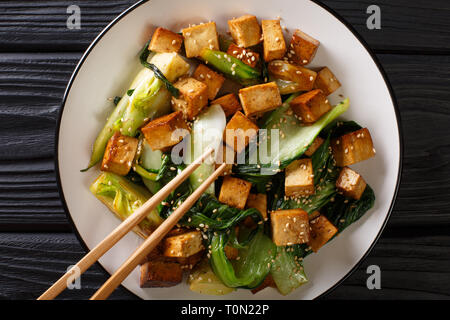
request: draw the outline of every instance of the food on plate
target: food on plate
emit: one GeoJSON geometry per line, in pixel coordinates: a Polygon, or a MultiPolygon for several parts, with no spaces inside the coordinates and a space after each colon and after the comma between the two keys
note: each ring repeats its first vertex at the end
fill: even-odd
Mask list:
{"type": "Polygon", "coordinates": [[[226,163],[225,172],[205,192],[141,265],[140,285],[144,288],[175,286],[183,281],[183,275],[187,272],[189,289],[201,294],[226,295],[238,289],[256,292],[274,287],[280,294],[287,295],[308,281],[302,262],[311,254],[318,252],[350,225],[358,220],[374,205],[375,197],[373,190],[360,173],[349,167],[376,155],[370,131],[353,121],[337,120],[351,107],[349,98],[333,105],[340,95],[341,83],[328,66],[311,67],[321,43],[311,35],[296,28],[290,40],[278,19],[259,20],[256,16],[247,14],[228,20],[229,35],[219,34],[215,21],[186,26],[180,33],[158,26],[138,57],[142,67],[121,98],[115,99],[115,107],[95,140],[87,170],[100,163],[100,174],[90,187],[90,191],[120,219],[124,220],[203,153],[206,147],[213,147],[215,155],[201,165],[133,230],[145,239],[186,200],[222,163],[226,163]]]}

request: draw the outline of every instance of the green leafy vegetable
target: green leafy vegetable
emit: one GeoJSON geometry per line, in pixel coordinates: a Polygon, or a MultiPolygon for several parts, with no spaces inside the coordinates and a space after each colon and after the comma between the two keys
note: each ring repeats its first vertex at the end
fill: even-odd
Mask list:
{"type": "Polygon", "coordinates": [[[136,89],[130,89],[127,91],[127,95],[129,96],[133,96],[132,95],[135,90],[136,89]]]}
{"type": "Polygon", "coordinates": [[[203,48],[200,54],[200,58],[207,62],[210,65],[227,76],[229,78],[236,81],[245,86],[252,85],[259,83],[261,76],[261,72],[258,70],[247,65],[240,60],[230,55],[228,55],[224,52],[203,48]]]}
{"type": "Polygon", "coordinates": [[[297,256],[295,251],[290,247],[276,247],[276,256],[275,261],[272,266],[270,272],[275,283],[276,283],[277,287],[281,294],[286,295],[288,294],[308,281],[301,261],[301,257],[297,256]]]}
{"type": "Polygon", "coordinates": [[[173,85],[165,76],[157,66],[152,63],[148,62],[147,60],[151,52],[148,50],[148,46],[150,42],[150,39],[145,45],[142,50],[140,56],[139,56],[141,64],[146,68],[147,68],[153,71],[156,77],[157,78],[162,81],[167,89],[175,98],[179,98],[179,90],[175,87],[173,85]]]}
{"type": "Polygon", "coordinates": [[[117,107],[117,105],[121,99],[123,97],[117,96],[115,96],[113,101],[114,105],[116,105],[117,107]]]}

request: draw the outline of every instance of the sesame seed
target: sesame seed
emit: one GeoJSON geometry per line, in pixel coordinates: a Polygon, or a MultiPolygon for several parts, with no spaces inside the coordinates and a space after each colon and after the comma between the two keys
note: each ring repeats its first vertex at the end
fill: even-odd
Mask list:
{"type": "Polygon", "coordinates": [[[172,40],[172,45],[174,45],[178,42],[176,40],[172,40]]]}

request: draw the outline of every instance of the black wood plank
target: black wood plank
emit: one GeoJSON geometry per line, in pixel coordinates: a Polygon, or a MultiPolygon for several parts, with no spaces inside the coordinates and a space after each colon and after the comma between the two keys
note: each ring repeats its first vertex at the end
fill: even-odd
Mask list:
{"type": "MultiPolygon", "coordinates": [[[[0,51],[49,51],[83,51],[104,27],[125,9],[136,2],[135,0],[114,0],[101,2],[92,0],[85,0],[76,2],[65,0],[46,0],[44,1],[0,1],[0,51]],[[66,12],[68,6],[74,4],[80,5],[82,17],[80,30],[71,30],[66,27],[66,22],[69,16],[66,12]]],[[[392,52],[397,51],[445,53],[450,53],[450,8],[447,0],[416,0],[413,4],[407,0],[380,0],[376,1],[368,0],[323,0],[321,2],[333,9],[345,19],[353,25],[375,50],[392,52]],[[367,14],[366,12],[368,5],[377,4],[381,9],[382,26],[381,30],[369,30],[366,26],[367,14]]]]}
{"type": "MultiPolygon", "coordinates": [[[[340,299],[450,299],[450,258],[448,254],[450,247],[450,238],[448,234],[431,236],[412,236],[408,238],[400,239],[383,237],[370,255],[350,278],[325,298],[340,299]],[[366,283],[368,275],[366,271],[369,265],[378,265],[381,270],[381,290],[367,290],[366,283]]],[[[0,233],[0,298],[7,299],[34,299],[46,289],[70,266],[83,256],[83,251],[75,237],[71,234],[62,233],[58,234],[33,234],[0,233]]],[[[81,290],[66,290],[59,298],[64,299],[71,298],[80,299],[88,299],[95,291],[108,277],[97,265],[85,273],[81,279],[81,290]]],[[[118,288],[111,298],[116,299],[135,298],[123,288],[118,288]]]]}
{"type": "MultiPolygon", "coordinates": [[[[55,123],[57,114],[66,83],[80,55],[72,54],[49,53],[45,54],[0,54],[0,145],[0,230],[7,231],[34,230],[38,227],[42,230],[55,231],[68,231],[69,229],[58,197],[52,163],[55,123]]],[[[390,227],[435,226],[449,227],[450,223],[450,211],[448,207],[448,196],[450,189],[450,143],[449,139],[450,102],[450,57],[440,56],[419,56],[379,55],[396,92],[401,112],[405,141],[404,175],[397,204],[390,223],[390,227]]]]}

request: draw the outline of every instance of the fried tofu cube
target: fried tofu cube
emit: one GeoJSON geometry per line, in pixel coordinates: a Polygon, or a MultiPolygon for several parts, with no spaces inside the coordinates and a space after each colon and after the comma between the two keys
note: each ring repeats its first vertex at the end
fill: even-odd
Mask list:
{"type": "Polygon", "coordinates": [[[182,78],[173,85],[179,90],[180,94],[179,98],[172,97],[172,106],[174,110],[182,112],[185,118],[189,120],[193,120],[208,103],[208,86],[202,82],[199,81],[193,78],[182,78]]]}
{"type": "Polygon", "coordinates": [[[237,97],[234,93],[230,93],[214,100],[211,103],[211,105],[217,104],[221,105],[226,117],[229,117],[233,115],[238,111],[242,110],[242,107],[237,97]]]}
{"type": "Polygon", "coordinates": [[[163,287],[171,287],[181,283],[183,276],[183,272],[182,268],[180,264],[174,262],[170,262],[162,261],[156,260],[158,261],[148,261],[141,265],[140,288],[163,287]]]}
{"type": "Polygon", "coordinates": [[[164,28],[158,27],[155,31],[153,35],[150,43],[148,49],[151,51],[159,53],[170,52],[178,52],[180,49],[183,42],[183,37],[180,35],[164,28]]]}
{"type": "Polygon", "coordinates": [[[271,212],[272,241],[278,246],[285,246],[289,245],[307,243],[309,240],[309,224],[308,213],[301,209],[293,209],[289,210],[280,210],[271,212]]]}
{"type": "Polygon", "coordinates": [[[249,195],[251,187],[251,183],[245,180],[229,176],[226,176],[223,181],[220,191],[219,197],[219,201],[229,206],[234,207],[240,209],[244,209],[249,195]]]}
{"type": "Polygon", "coordinates": [[[318,48],[320,44],[320,42],[307,34],[298,29],[294,33],[291,40],[288,57],[297,64],[302,65],[307,65],[312,61],[316,54],[318,48]]]}
{"type": "Polygon", "coordinates": [[[163,150],[167,148],[175,145],[181,141],[184,136],[188,134],[188,127],[185,120],[184,120],[182,112],[177,111],[172,113],[156,119],[151,121],[145,126],[141,130],[145,138],[152,150],[163,150]]]}
{"type": "Polygon", "coordinates": [[[138,139],[120,134],[119,132],[116,132],[109,140],[106,147],[101,166],[102,171],[112,172],[123,176],[127,175],[131,168],[135,155],[137,151],[138,143],[138,139]]]}
{"type": "Polygon", "coordinates": [[[257,287],[251,290],[252,293],[255,294],[260,291],[268,287],[276,288],[276,284],[272,277],[270,273],[269,273],[261,284],[257,287]]]}
{"type": "Polygon", "coordinates": [[[315,193],[314,180],[313,169],[312,164],[312,160],[308,158],[300,159],[293,162],[286,168],[285,173],[285,195],[289,197],[306,196],[311,195],[315,193]]]}
{"type": "MultiPolygon", "coordinates": [[[[254,208],[258,210],[261,214],[265,222],[267,219],[267,195],[265,194],[250,194],[247,201],[246,208],[254,208]]],[[[256,225],[254,221],[251,217],[247,217],[243,222],[244,225],[249,228],[253,228],[257,226],[256,225]]]]}
{"type": "Polygon", "coordinates": [[[323,143],[324,141],[324,139],[319,136],[317,136],[314,140],[313,142],[305,152],[305,154],[306,156],[311,157],[323,143]]]}
{"type": "Polygon", "coordinates": [[[227,244],[224,248],[225,253],[226,257],[230,260],[234,260],[238,257],[238,253],[239,253],[238,249],[228,245],[227,244]]]}
{"type": "Polygon", "coordinates": [[[208,99],[213,100],[216,96],[223,84],[225,80],[223,76],[200,63],[194,72],[193,77],[199,81],[207,85],[208,91],[208,99]]]}
{"type": "Polygon", "coordinates": [[[230,30],[231,35],[238,46],[246,48],[260,43],[261,39],[261,29],[258,22],[257,18],[253,15],[244,15],[242,16],[228,21],[228,25],[230,30]]]}
{"type": "Polygon", "coordinates": [[[163,248],[163,255],[167,257],[181,257],[186,258],[198,253],[204,249],[201,232],[199,231],[193,231],[185,233],[179,235],[167,237],[164,241],[163,248]]]}
{"type": "Polygon", "coordinates": [[[282,29],[280,24],[280,20],[262,20],[263,43],[264,51],[264,60],[267,62],[277,59],[282,59],[285,54],[286,50],[286,46],[284,38],[282,29]]]}
{"type": "Polygon", "coordinates": [[[188,257],[181,257],[171,258],[165,257],[166,260],[172,260],[172,259],[176,262],[180,264],[182,269],[191,269],[201,261],[205,254],[204,250],[201,251],[188,257]]]}
{"type": "Polygon", "coordinates": [[[269,82],[271,83],[266,83],[248,87],[239,90],[239,96],[242,106],[247,117],[256,116],[260,115],[264,113],[275,109],[282,104],[281,96],[278,87],[275,82],[269,82]]]}
{"type": "Polygon", "coordinates": [[[317,74],[315,71],[283,61],[279,60],[275,60],[268,64],[268,68],[269,74],[279,79],[295,82],[295,87],[297,91],[309,91],[313,89],[316,80],[317,74]]]}
{"type": "Polygon", "coordinates": [[[332,238],[339,231],[325,216],[321,215],[310,222],[310,238],[308,243],[314,252],[316,252],[332,238]]]}
{"type": "Polygon", "coordinates": [[[331,141],[331,145],[334,158],[336,162],[337,166],[343,167],[351,165],[368,159],[375,156],[376,152],[374,148],[371,136],[369,131],[367,128],[363,128],[354,132],[349,133],[331,141]]]}
{"type": "Polygon", "coordinates": [[[228,47],[227,54],[228,54],[240,60],[244,63],[254,68],[258,63],[259,61],[259,53],[252,51],[253,50],[243,48],[238,46],[233,43],[228,47]]]}
{"type": "Polygon", "coordinates": [[[342,192],[344,196],[353,198],[354,199],[359,200],[364,192],[366,187],[366,183],[360,174],[359,174],[348,167],[344,167],[341,171],[339,177],[336,182],[336,186],[338,191],[342,192]]]}
{"type": "Polygon", "coordinates": [[[190,58],[198,56],[203,48],[208,48],[212,50],[219,50],[219,42],[218,35],[215,22],[210,22],[201,24],[186,28],[181,31],[183,35],[186,54],[186,58],[190,58]]]}
{"type": "Polygon", "coordinates": [[[341,87],[341,84],[335,76],[328,67],[324,67],[324,68],[320,70],[317,74],[316,81],[315,79],[314,87],[321,90],[327,96],[331,94],[341,87]]]}
{"type": "Polygon", "coordinates": [[[239,153],[243,151],[250,142],[250,141],[254,139],[258,133],[259,127],[255,124],[243,114],[239,111],[234,114],[234,115],[227,124],[225,129],[224,138],[225,143],[232,148],[235,152],[239,153]]]}
{"type": "Polygon", "coordinates": [[[217,169],[221,164],[225,163],[226,165],[225,171],[221,174],[224,176],[232,173],[233,164],[235,163],[235,154],[234,150],[226,145],[223,145],[221,149],[220,147],[219,149],[216,156],[216,161],[215,168],[217,169]]]}
{"type": "Polygon", "coordinates": [[[295,98],[290,104],[291,108],[301,121],[302,123],[307,124],[311,124],[315,122],[326,113],[331,110],[331,106],[328,100],[321,90],[317,89],[301,95],[295,98]]]}

